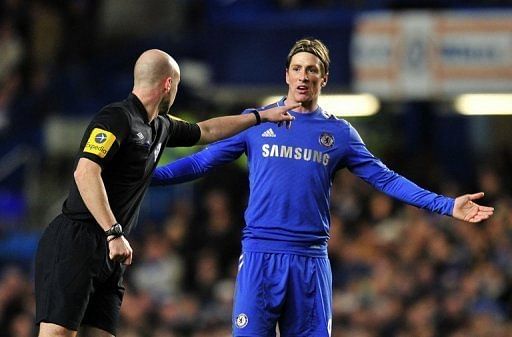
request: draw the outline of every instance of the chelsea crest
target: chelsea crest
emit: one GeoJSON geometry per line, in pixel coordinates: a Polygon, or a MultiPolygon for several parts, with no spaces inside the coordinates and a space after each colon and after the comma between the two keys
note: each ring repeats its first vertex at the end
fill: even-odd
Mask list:
{"type": "Polygon", "coordinates": [[[329,148],[333,146],[334,144],[334,137],[332,134],[325,132],[320,135],[319,142],[324,146],[329,148]]]}

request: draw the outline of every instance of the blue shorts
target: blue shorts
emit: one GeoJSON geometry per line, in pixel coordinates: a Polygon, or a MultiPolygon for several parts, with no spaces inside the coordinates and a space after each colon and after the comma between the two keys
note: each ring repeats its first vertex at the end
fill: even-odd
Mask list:
{"type": "Polygon", "coordinates": [[[332,275],[328,258],[322,257],[312,257],[293,254],[275,253],[244,252],[240,257],[239,268],[236,285],[233,312],[233,336],[240,337],[276,337],[276,325],[279,325],[280,337],[329,337],[331,332],[332,302],[332,275]]]}

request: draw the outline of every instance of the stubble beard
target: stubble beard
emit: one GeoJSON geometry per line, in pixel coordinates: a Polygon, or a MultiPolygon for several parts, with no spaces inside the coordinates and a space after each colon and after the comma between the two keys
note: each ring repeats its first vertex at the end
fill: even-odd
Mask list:
{"type": "Polygon", "coordinates": [[[164,115],[169,113],[170,107],[170,99],[168,98],[164,98],[160,103],[158,107],[158,114],[160,115],[164,115]]]}

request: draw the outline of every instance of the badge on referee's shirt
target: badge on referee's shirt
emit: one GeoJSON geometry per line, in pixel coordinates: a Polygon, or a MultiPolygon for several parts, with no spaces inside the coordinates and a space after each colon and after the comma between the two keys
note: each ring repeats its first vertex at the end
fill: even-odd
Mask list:
{"type": "Polygon", "coordinates": [[[94,128],[90,134],[90,136],[83,150],[83,152],[91,153],[96,155],[101,158],[104,158],[110,149],[115,140],[116,140],[116,136],[112,133],[108,131],[98,128],[94,128]]]}

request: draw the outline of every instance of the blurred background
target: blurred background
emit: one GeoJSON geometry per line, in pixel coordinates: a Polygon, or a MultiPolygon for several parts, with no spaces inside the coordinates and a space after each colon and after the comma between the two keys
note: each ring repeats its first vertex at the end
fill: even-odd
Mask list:
{"type": "MultiPolygon", "coordinates": [[[[347,171],[339,171],[333,185],[331,238],[329,249],[334,278],[333,337],[512,337],[512,201],[511,197],[512,148],[512,102],[512,2],[505,0],[346,0],[44,0],[2,0],[0,7],[0,337],[34,336],[33,257],[41,231],[59,213],[72,177],[72,162],[86,124],[103,105],[125,98],[131,90],[133,65],[142,50],[159,47],[171,54],[181,66],[182,80],[172,113],[190,121],[240,112],[246,107],[258,107],[271,95],[286,95],[285,58],[294,42],[303,37],[318,37],[329,46],[332,61],[329,82],[323,93],[336,103],[327,110],[349,120],[358,129],[370,150],[393,169],[428,189],[451,196],[485,190],[484,204],[496,207],[495,217],[480,224],[463,223],[400,204],[375,191],[347,171]]],[[[134,264],[127,269],[119,337],[230,337],[232,295],[248,188],[244,159],[217,169],[197,182],[149,190],[144,203],[139,225],[129,238],[134,250],[134,264]]],[[[201,148],[166,150],[162,164],[201,148]]]]}

